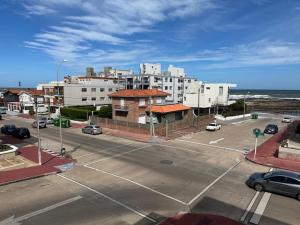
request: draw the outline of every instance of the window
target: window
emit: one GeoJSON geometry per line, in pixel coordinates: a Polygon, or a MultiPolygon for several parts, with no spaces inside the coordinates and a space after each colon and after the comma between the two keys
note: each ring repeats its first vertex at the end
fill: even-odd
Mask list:
{"type": "Polygon", "coordinates": [[[281,176],[275,176],[273,177],[272,177],[268,180],[275,182],[285,183],[285,179],[286,181],[285,177],[281,176]]]}
{"type": "Polygon", "coordinates": [[[87,88],[82,88],[81,91],[83,92],[87,92],[87,88]]]}
{"type": "Polygon", "coordinates": [[[178,86],[178,90],[181,90],[181,88],[182,87],[178,86]]]}
{"type": "Polygon", "coordinates": [[[191,83],[191,80],[189,78],[188,83],[191,83]]]}
{"type": "Polygon", "coordinates": [[[84,102],[88,100],[86,99],[88,98],[84,97],[82,98],[82,102],[84,102]]]}
{"type": "Polygon", "coordinates": [[[162,102],[162,98],[161,97],[157,97],[156,99],[156,103],[159,104],[163,103],[162,102]]]}
{"type": "Polygon", "coordinates": [[[211,102],[211,98],[209,98],[208,100],[209,104],[211,102]]]}
{"type": "Polygon", "coordinates": [[[289,184],[293,184],[300,185],[300,182],[295,179],[288,177],[287,178],[287,183],[289,184]]]}
{"type": "Polygon", "coordinates": [[[96,88],[91,88],[91,92],[96,92],[96,88]]]}
{"type": "Polygon", "coordinates": [[[108,82],[108,80],[104,80],[104,82],[108,82]]]}
{"type": "Polygon", "coordinates": [[[210,90],[210,87],[206,87],[207,90],[210,90]]]}
{"type": "Polygon", "coordinates": [[[186,86],[185,88],[187,91],[188,87],[188,86],[186,86]]]}
{"type": "Polygon", "coordinates": [[[92,97],[91,99],[92,101],[96,101],[96,97],[92,97]]]}
{"type": "Polygon", "coordinates": [[[168,86],[165,86],[165,90],[168,90],[168,86]]]}
{"type": "Polygon", "coordinates": [[[165,78],[165,82],[168,82],[168,78],[165,78]]]}
{"type": "Polygon", "coordinates": [[[219,95],[223,95],[223,86],[221,87],[219,87],[219,95]]]}
{"type": "Polygon", "coordinates": [[[204,90],[204,85],[201,85],[201,93],[205,93],[204,92],[205,88],[204,90]]]}
{"type": "Polygon", "coordinates": [[[169,90],[172,90],[172,86],[169,86],[169,90]]]}
{"type": "Polygon", "coordinates": [[[172,82],[172,78],[170,78],[170,82],[172,82]]]}
{"type": "Polygon", "coordinates": [[[141,98],[139,100],[139,106],[145,106],[145,99],[141,98]]]}
{"type": "Polygon", "coordinates": [[[104,101],[105,99],[105,97],[100,97],[100,101],[104,101]]]}
{"type": "Polygon", "coordinates": [[[186,97],[184,97],[184,101],[186,101],[186,97]]]}
{"type": "Polygon", "coordinates": [[[108,91],[111,92],[114,90],[111,88],[109,88],[108,91]]]}
{"type": "Polygon", "coordinates": [[[119,82],[117,80],[113,80],[113,83],[116,84],[119,82]]]}
{"type": "Polygon", "coordinates": [[[104,92],[105,90],[105,88],[100,88],[100,92],[104,92]]]}

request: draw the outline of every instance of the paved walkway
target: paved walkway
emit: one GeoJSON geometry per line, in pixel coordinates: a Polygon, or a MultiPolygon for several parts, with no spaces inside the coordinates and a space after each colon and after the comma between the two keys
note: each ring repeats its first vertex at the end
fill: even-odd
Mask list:
{"type": "Polygon", "coordinates": [[[240,223],[222,216],[213,215],[207,214],[201,214],[188,213],[184,214],[180,214],[173,217],[167,219],[158,225],[243,225],[240,223]]]}
{"type": "Polygon", "coordinates": [[[149,142],[150,138],[150,136],[148,135],[136,133],[120,130],[113,129],[107,128],[101,128],[103,129],[103,133],[107,135],[110,135],[118,137],[127,139],[132,140],[143,142],[149,142]]]}
{"type": "Polygon", "coordinates": [[[250,152],[246,155],[246,158],[251,161],[259,164],[264,165],[271,167],[300,172],[300,162],[298,161],[291,160],[287,159],[281,159],[277,157],[278,155],[279,147],[281,143],[281,142],[289,131],[289,128],[287,128],[282,131],[276,134],[258,147],[256,156],[254,159],[254,150],[250,152]]]}
{"type": "MultiPolygon", "coordinates": [[[[58,168],[61,166],[71,166],[73,162],[69,159],[64,158],[53,153],[48,152],[44,151],[41,151],[42,161],[42,165],[40,165],[24,168],[7,171],[0,171],[0,185],[2,185],[14,182],[33,178],[43,176],[54,173],[58,173],[62,171],[62,168],[58,168]]],[[[20,155],[23,157],[36,163],[38,163],[38,148],[35,146],[30,146],[28,147],[24,147],[19,149],[20,155]]]]}

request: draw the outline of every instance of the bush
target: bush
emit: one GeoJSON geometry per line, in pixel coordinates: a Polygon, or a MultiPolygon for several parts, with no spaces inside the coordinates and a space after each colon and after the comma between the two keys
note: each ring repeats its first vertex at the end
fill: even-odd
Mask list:
{"type": "Polygon", "coordinates": [[[34,110],[32,109],[29,110],[29,115],[31,115],[31,116],[35,114],[34,110]]]}
{"type": "MultiPolygon", "coordinates": [[[[224,117],[235,116],[240,115],[244,113],[244,101],[242,100],[237,100],[236,102],[228,106],[227,111],[222,114],[224,117]]],[[[245,108],[246,112],[248,111],[247,109],[247,105],[245,105],[245,108]]]]}
{"type": "Polygon", "coordinates": [[[89,111],[83,109],[77,108],[72,108],[64,107],[62,108],[61,109],[61,115],[70,119],[77,120],[87,120],[88,118],[89,111]]]}
{"type": "Polygon", "coordinates": [[[97,111],[93,114],[96,116],[104,118],[112,118],[112,107],[110,106],[102,106],[99,111],[97,111]]]}

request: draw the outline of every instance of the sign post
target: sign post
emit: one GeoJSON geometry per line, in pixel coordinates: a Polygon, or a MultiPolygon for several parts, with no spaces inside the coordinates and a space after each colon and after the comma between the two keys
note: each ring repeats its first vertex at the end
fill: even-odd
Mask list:
{"type": "Polygon", "coordinates": [[[257,147],[258,141],[258,137],[260,136],[264,136],[264,132],[263,134],[259,128],[255,128],[254,130],[253,128],[253,133],[255,136],[255,145],[254,156],[254,160],[256,159],[257,147]]]}

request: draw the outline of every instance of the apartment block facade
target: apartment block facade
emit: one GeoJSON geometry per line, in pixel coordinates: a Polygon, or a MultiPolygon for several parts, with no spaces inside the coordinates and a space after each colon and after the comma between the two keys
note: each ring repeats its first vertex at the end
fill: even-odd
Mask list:
{"type": "Polygon", "coordinates": [[[94,76],[90,77],[82,76],[77,76],[79,77],[73,76],[75,77],[65,77],[64,82],[64,105],[67,106],[90,105],[99,106],[112,104],[112,101],[109,95],[121,89],[124,89],[124,80],[120,79],[105,77],[98,77],[94,76]]]}

